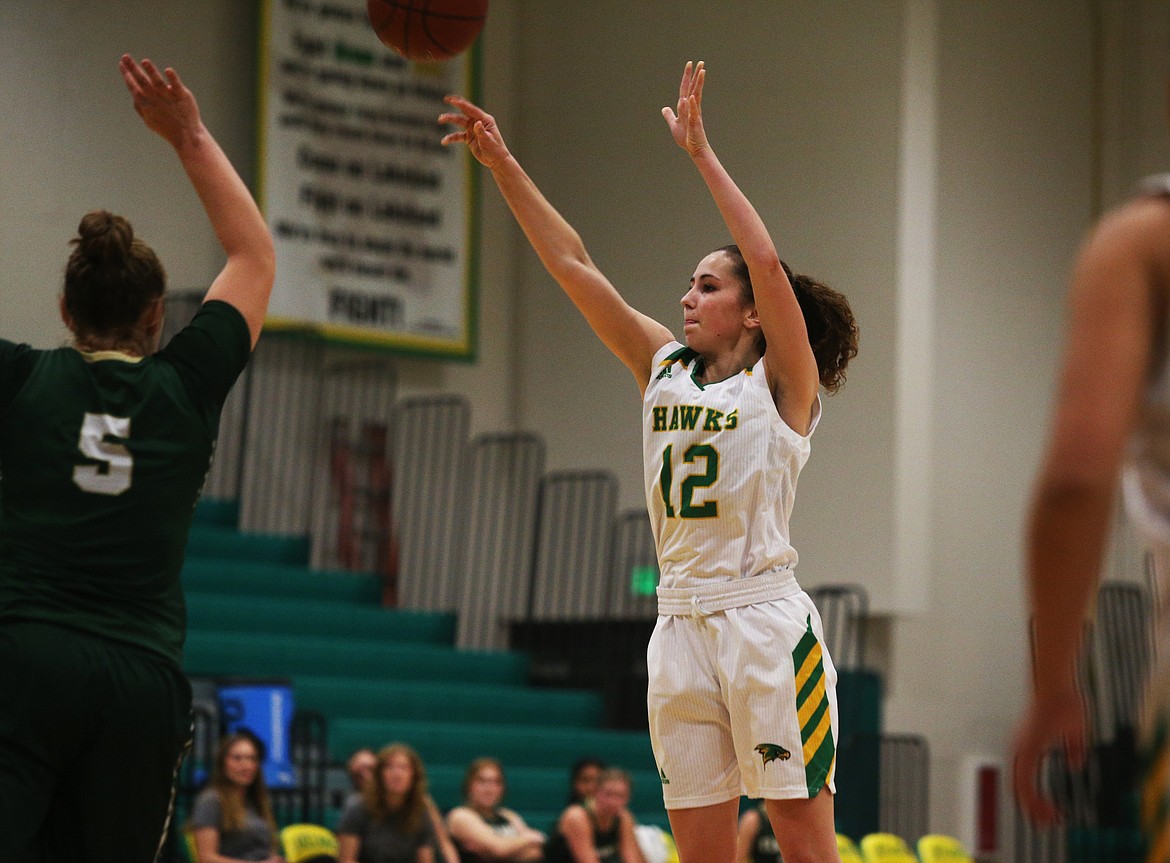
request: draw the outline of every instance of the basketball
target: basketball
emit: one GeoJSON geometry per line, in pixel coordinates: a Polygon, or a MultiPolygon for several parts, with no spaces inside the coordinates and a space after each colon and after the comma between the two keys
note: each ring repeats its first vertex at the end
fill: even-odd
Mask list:
{"type": "Polygon", "coordinates": [[[370,24],[381,42],[408,60],[428,62],[449,60],[470,47],[481,31],[486,19],[488,0],[367,0],[367,13],[370,24]]]}

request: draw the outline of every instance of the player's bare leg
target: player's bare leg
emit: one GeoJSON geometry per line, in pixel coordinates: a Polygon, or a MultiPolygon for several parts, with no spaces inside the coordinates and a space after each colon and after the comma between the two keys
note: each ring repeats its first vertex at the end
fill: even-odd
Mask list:
{"type": "Polygon", "coordinates": [[[786,863],[840,863],[836,842],[833,796],[826,787],[815,797],[808,799],[765,800],[765,804],[783,859],[786,863]]]}
{"type": "Polygon", "coordinates": [[[737,798],[722,803],[692,808],[668,810],[672,833],[679,852],[680,863],[735,863],[736,830],[739,802],[737,798]]]}

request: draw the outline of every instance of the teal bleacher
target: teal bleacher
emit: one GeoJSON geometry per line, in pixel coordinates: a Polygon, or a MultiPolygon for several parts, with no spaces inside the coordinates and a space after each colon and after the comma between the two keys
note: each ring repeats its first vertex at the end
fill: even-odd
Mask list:
{"type": "Polygon", "coordinates": [[[598,692],[529,687],[527,656],[513,651],[467,651],[454,648],[455,615],[380,608],[380,585],[374,575],[308,570],[308,541],[298,538],[245,535],[235,529],[236,509],[231,503],[204,500],[198,507],[182,575],[188,609],[188,634],[184,665],[189,676],[204,678],[283,678],[291,680],[296,707],[319,712],[327,718],[330,755],[340,765],[354,749],[402,741],[417,749],[426,764],[432,794],[442,809],[458,804],[464,769],[476,756],[494,756],[503,763],[508,784],[506,803],[537,829],[549,829],[566,799],[570,764],[582,755],[593,755],[630,771],[635,780],[631,808],[639,822],[668,826],[647,733],[601,729],[602,701],[598,692]]]}

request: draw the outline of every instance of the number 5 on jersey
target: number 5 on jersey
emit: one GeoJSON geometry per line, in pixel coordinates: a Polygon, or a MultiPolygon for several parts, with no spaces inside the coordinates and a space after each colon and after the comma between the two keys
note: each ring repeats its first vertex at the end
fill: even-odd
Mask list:
{"type": "MultiPolygon", "coordinates": [[[[718,516],[718,504],[716,500],[707,500],[699,504],[693,502],[696,490],[712,487],[718,478],[719,458],[718,451],[711,444],[694,444],[683,453],[683,462],[690,465],[701,459],[705,466],[705,471],[688,474],[680,483],[678,518],[713,518],[718,516]]],[[[660,476],[660,491],[665,507],[665,514],[669,519],[677,516],[672,500],[673,490],[672,443],[664,448],[660,476]]]]}
{"type": "Polygon", "coordinates": [[[131,487],[133,456],[124,444],[108,442],[107,437],[128,439],[130,434],[130,419],[103,414],[85,413],[81,428],[78,446],[84,456],[101,464],[90,464],[75,466],[72,477],[75,484],[85,492],[112,496],[121,494],[131,487]]]}

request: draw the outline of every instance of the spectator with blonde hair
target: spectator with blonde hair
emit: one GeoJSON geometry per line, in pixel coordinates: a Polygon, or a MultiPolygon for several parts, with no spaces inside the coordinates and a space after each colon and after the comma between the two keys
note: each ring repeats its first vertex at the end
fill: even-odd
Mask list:
{"type": "Polygon", "coordinates": [[[280,863],[281,859],[277,853],[277,831],[261,767],[263,756],[262,746],[252,733],[238,732],[224,737],[217,747],[211,781],[195,800],[189,824],[200,863],[234,863],[238,861],[262,861],[266,863],[280,863]]]}

